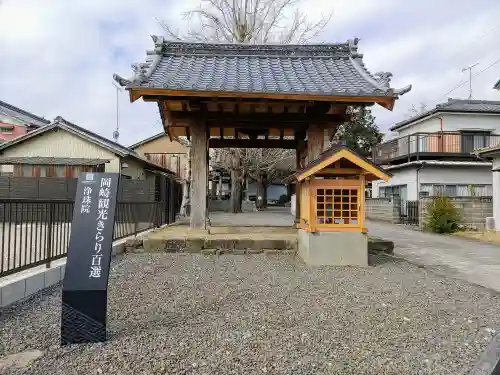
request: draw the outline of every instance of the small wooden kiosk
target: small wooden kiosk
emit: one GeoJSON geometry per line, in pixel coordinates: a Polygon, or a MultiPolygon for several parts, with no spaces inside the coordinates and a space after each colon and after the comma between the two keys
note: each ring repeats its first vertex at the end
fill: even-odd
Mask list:
{"type": "Polygon", "coordinates": [[[360,156],[345,146],[338,145],[331,148],[309,163],[303,168],[287,178],[285,182],[297,182],[297,193],[300,200],[299,211],[299,252],[306,263],[314,264],[343,265],[355,265],[366,266],[368,261],[367,230],[364,226],[365,216],[365,182],[380,179],[389,181],[390,175],[370,161],[360,156]]]}

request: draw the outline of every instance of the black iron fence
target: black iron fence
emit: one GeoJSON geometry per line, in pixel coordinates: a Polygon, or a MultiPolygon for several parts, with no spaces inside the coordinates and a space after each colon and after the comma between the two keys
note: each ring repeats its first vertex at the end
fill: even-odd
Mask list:
{"type": "MultiPolygon", "coordinates": [[[[8,275],[30,268],[44,264],[50,265],[50,262],[66,256],[71,229],[74,201],[70,200],[7,199],[0,199],[0,277],[8,275]]],[[[114,239],[120,239],[150,229],[174,222],[180,207],[180,187],[173,182],[168,195],[165,200],[146,202],[118,202],[114,232],[114,239]]]]}
{"type": "Polygon", "coordinates": [[[400,211],[400,219],[401,223],[412,225],[419,225],[420,201],[413,201],[401,200],[400,211]]]}

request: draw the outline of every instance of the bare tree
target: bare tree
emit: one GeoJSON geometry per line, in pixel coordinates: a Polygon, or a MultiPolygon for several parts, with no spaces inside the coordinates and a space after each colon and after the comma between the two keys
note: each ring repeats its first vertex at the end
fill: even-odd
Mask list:
{"type": "Polygon", "coordinates": [[[428,105],[426,103],[422,102],[421,101],[418,107],[413,104],[412,105],[412,106],[408,111],[411,117],[416,116],[417,116],[426,112],[427,110],[428,105]]]}
{"type": "Polygon", "coordinates": [[[268,183],[278,179],[281,179],[291,173],[295,165],[295,150],[271,149],[262,149],[258,148],[244,149],[219,149],[214,151],[212,159],[212,168],[219,168],[231,172],[231,195],[236,198],[231,200],[231,211],[238,210],[241,205],[242,195],[242,188],[245,181],[255,181],[257,185],[257,199],[256,204],[258,209],[264,209],[267,204],[267,187],[268,183]]]}
{"type": "Polygon", "coordinates": [[[279,43],[284,44],[296,43],[300,44],[308,42],[319,35],[326,28],[332,17],[331,13],[322,16],[316,21],[310,21],[306,15],[299,8],[300,0],[202,0],[198,8],[183,13],[182,17],[188,25],[184,34],[174,30],[164,21],[158,21],[168,37],[180,41],[218,42],[254,44],[279,43]]]}
{"type": "MultiPolygon", "coordinates": [[[[201,0],[199,7],[181,14],[187,25],[184,33],[174,30],[165,21],[156,20],[164,30],[167,38],[180,41],[241,43],[246,44],[263,44],[274,43],[289,44],[293,43],[302,44],[307,43],[321,34],[330,22],[332,14],[322,15],[317,21],[311,21],[299,8],[300,0],[201,0]]],[[[274,173],[279,173],[275,162],[290,157],[290,150],[280,150],[254,149],[247,150],[236,149],[222,149],[217,152],[218,165],[224,169],[229,171],[231,175],[231,212],[241,212],[242,188],[246,177],[257,181],[263,206],[267,204],[266,193],[266,183],[272,179],[274,173]]],[[[182,200],[189,202],[189,196],[182,200]]],[[[183,191],[189,191],[189,187],[183,191]]]]}

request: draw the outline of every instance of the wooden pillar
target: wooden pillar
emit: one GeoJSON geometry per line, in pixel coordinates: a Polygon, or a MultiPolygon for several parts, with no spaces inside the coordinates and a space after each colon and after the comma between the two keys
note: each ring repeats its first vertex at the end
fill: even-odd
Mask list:
{"type": "MultiPolygon", "coordinates": [[[[295,218],[294,223],[295,221],[295,227],[297,227],[300,223],[300,201],[301,187],[301,183],[297,181],[295,187],[295,218]]],[[[300,162],[301,160],[301,148],[297,146],[296,153],[296,170],[300,170],[301,168],[300,162]]]]}
{"type": "Polygon", "coordinates": [[[207,192],[207,186],[208,166],[207,159],[208,141],[205,121],[193,121],[191,124],[191,147],[192,151],[191,170],[191,203],[190,228],[197,229],[206,229],[207,192]]]}
{"type": "Polygon", "coordinates": [[[325,127],[321,124],[314,123],[310,123],[307,132],[307,139],[308,137],[307,145],[307,149],[308,163],[318,158],[323,151],[324,146],[325,134],[325,130],[324,132],[325,127]]]}

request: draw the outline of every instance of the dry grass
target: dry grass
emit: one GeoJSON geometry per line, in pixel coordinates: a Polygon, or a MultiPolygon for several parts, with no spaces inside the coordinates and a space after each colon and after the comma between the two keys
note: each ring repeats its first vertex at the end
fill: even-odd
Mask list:
{"type": "Polygon", "coordinates": [[[460,232],[454,233],[455,236],[464,237],[464,238],[473,239],[485,242],[496,244],[500,244],[500,232],[492,231],[478,232],[474,232],[469,231],[465,232],[460,232]]]}

